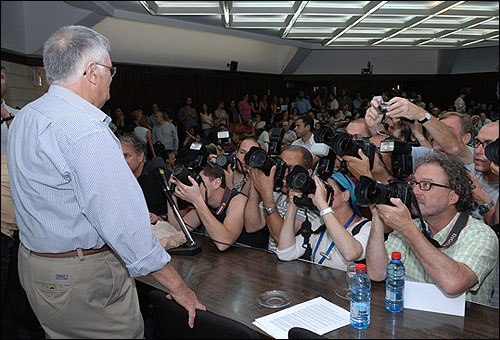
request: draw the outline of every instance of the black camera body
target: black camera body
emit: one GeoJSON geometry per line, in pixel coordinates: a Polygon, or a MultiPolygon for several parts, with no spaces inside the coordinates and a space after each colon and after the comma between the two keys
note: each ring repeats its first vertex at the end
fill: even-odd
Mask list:
{"type": "Polygon", "coordinates": [[[394,177],[399,179],[404,180],[411,174],[413,173],[412,150],[412,146],[410,144],[398,140],[393,138],[388,138],[381,142],[380,148],[380,152],[392,152],[391,156],[392,164],[392,173],[394,177]]]}
{"type": "Polygon", "coordinates": [[[232,170],[235,170],[236,166],[236,157],[234,153],[234,152],[230,154],[228,154],[218,155],[216,159],[216,164],[220,166],[222,168],[227,170],[229,166],[232,170]]]}
{"type": "Polygon", "coordinates": [[[314,155],[319,157],[319,160],[316,165],[314,173],[321,179],[326,181],[335,171],[336,156],[333,150],[327,144],[323,143],[316,143],[312,146],[311,151],[314,155]]]}
{"type": "Polygon", "coordinates": [[[277,156],[273,155],[269,156],[265,151],[259,147],[253,146],[247,153],[245,156],[245,162],[248,166],[262,170],[268,177],[272,166],[276,165],[276,170],[274,178],[274,191],[279,190],[282,186],[282,184],[287,167],[287,165],[282,159],[277,156]]]}
{"type": "Polygon", "coordinates": [[[190,151],[196,154],[195,159],[187,164],[187,168],[194,169],[194,171],[200,171],[205,167],[208,157],[208,150],[204,147],[202,143],[198,142],[193,142],[190,146],[190,151]]]}
{"type": "Polygon", "coordinates": [[[412,188],[407,182],[400,180],[389,180],[389,184],[385,185],[377,182],[373,179],[365,176],[361,176],[355,188],[355,195],[358,205],[364,207],[376,204],[394,205],[390,202],[390,198],[400,198],[405,205],[410,209],[412,201],[412,188]]]}
{"type": "MultiPolygon", "coordinates": [[[[307,208],[311,210],[317,210],[312,201],[307,195],[315,193],[316,189],[316,185],[313,179],[309,175],[309,171],[300,165],[296,165],[288,174],[286,178],[287,187],[300,192],[304,195],[301,197],[294,197],[294,203],[299,206],[307,208]]],[[[327,191],[327,197],[326,199],[330,206],[333,199],[334,190],[326,181],[322,180],[323,183],[327,191]]]]}
{"type": "Polygon", "coordinates": [[[174,165],[172,169],[172,175],[178,180],[182,183],[188,186],[192,186],[192,184],[187,176],[191,176],[199,185],[202,181],[202,179],[200,175],[192,169],[191,169],[187,167],[182,164],[174,165]]]}
{"type": "Polygon", "coordinates": [[[345,131],[340,131],[338,129],[332,139],[332,148],[334,153],[339,156],[353,156],[359,158],[358,152],[359,148],[369,159],[370,169],[373,169],[373,165],[376,148],[367,138],[360,137],[354,140],[352,135],[345,131]]]}
{"type": "Polygon", "coordinates": [[[281,147],[285,132],[283,128],[273,128],[269,137],[270,141],[269,143],[268,154],[271,155],[279,155],[281,152],[281,147]]]}

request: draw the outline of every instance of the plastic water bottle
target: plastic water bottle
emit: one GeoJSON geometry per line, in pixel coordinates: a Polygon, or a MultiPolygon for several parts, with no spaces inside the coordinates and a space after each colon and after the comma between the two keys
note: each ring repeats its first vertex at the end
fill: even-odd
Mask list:
{"type": "Polygon", "coordinates": [[[366,273],[366,264],[356,264],[356,272],[351,281],[350,316],[350,322],[353,327],[359,329],[364,329],[368,327],[370,323],[370,306],[371,298],[370,294],[371,286],[371,282],[366,273]]]}
{"type": "Polygon", "coordinates": [[[401,260],[401,254],[398,252],[392,252],[392,259],[387,268],[386,291],[385,300],[386,310],[393,312],[401,312],[404,308],[404,300],[403,295],[405,282],[404,279],[405,273],[405,269],[404,265],[401,260]]]}

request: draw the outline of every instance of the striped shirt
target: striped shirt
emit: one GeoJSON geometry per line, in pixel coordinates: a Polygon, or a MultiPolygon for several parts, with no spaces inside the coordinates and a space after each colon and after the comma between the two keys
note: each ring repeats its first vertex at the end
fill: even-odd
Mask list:
{"type": "MultiPolygon", "coordinates": [[[[496,277],[495,274],[496,263],[498,259],[499,249],[497,236],[490,227],[478,220],[469,217],[466,227],[461,232],[456,242],[447,248],[439,248],[440,251],[455,261],[460,262],[468,266],[478,278],[478,283],[468,290],[466,296],[466,300],[483,304],[488,304],[490,300],[496,277]]],[[[385,245],[388,255],[391,256],[392,252],[396,251],[401,253],[401,259],[405,266],[406,272],[406,279],[413,282],[434,283],[431,277],[427,274],[401,233],[394,231],[390,233],[385,245]]],[[[441,244],[445,241],[460,213],[457,214],[444,229],[435,234],[433,238],[441,244]]],[[[414,223],[422,230],[419,220],[415,218],[414,223]]]]}
{"type": "Polygon", "coordinates": [[[110,119],[106,114],[73,92],[63,87],[53,84],[45,95],[25,106],[17,115],[10,127],[8,150],[8,166],[11,179],[11,189],[21,241],[28,249],[43,253],[60,253],[79,249],[97,249],[107,244],[122,258],[132,276],[143,276],[162,268],[170,261],[170,257],[162,247],[151,230],[147,206],[141,188],[124,159],[120,143],[108,127],[110,119]]]}

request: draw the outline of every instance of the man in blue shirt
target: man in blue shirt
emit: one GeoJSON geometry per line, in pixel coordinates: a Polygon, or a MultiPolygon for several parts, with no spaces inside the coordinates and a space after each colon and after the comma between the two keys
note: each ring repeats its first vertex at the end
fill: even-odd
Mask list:
{"type": "Polygon", "coordinates": [[[150,275],[169,290],[168,298],[173,298],[188,310],[190,327],[194,325],[195,308],[205,309],[170,263],[170,258],[151,231],[148,210],[140,187],[124,159],[120,143],[108,127],[110,118],[100,109],[110,97],[109,91],[112,78],[116,71],[110,60],[108,39],[97,32],[82,26],[67,26],[59,29],[45,42],[43,56],[47,79],[51,85],[47,93],[24,107],[11,125],[7,152],[12,194],[20,236],[19,265],[20,280],[32,307],[48,337],[53,338],[144,338],[144,328],[133,277],[150,275]]]}
{"type": "Polygon", "coordinates": [[[299,114],[306,114],[312,107],[309,101],[305,97],[304,99],[305,95],[304,91],[300,91],[299,95],[299,99],[296,102],[296,106],[299,112],[299,114]]]}

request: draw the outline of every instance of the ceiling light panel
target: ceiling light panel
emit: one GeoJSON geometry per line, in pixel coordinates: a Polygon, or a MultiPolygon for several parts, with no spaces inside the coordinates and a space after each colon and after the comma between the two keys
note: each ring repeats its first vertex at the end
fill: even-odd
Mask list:
{"type": "Polygon", "coordinates": [[[183,20],[187,20],[192,15],[194,23],[201,16],[209,22],[215,17],[225,29],[266,29],[263,34],[272,35],[285,39],[293,39],[325,46],[411,46],[419,48],[439,47],[448,48],[468,46],[477,47],[483,41],[498,45],[498,39],[490,36],[498,31],[499,1],[493,1],[139,1],[151,15],[168,16],[183,16],[183,20]]]}

